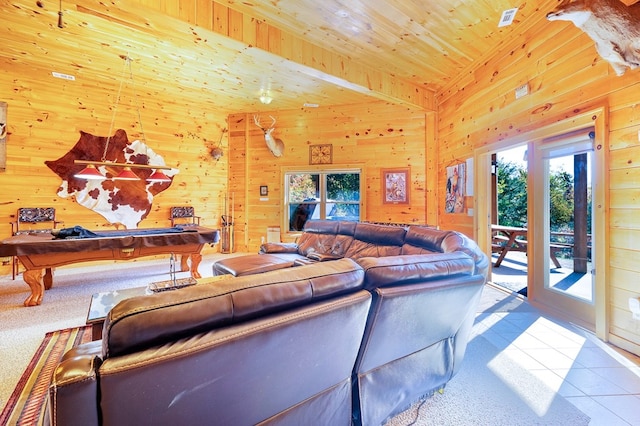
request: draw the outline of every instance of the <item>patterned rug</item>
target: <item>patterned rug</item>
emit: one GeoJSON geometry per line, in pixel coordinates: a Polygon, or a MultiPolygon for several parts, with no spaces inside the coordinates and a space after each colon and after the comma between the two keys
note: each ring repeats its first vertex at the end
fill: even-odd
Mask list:
{"type": "Polygon", "coordinates": [[[47,333],[19,381],[0,416],[0,425],[39,425],[43,424],[45,413],[45,402],[49,385],[55,368],[64,354],[73,347],[83,343],[91,341],[91,326],[66,329],[47,333]]]}

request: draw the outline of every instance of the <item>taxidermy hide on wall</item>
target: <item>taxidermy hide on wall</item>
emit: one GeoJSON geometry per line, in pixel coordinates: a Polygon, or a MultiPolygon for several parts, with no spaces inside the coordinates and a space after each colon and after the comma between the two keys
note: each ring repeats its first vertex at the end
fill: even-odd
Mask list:
{"type": "Polygon", "coordinates": [[[640,2],[627,7],[619,0],[577,0],[575,1],[564,1],[555,9],[547,15],[547,19],[551,21],[560,20],[572,22],[589,36],[594,41],[597,52],[603,59],[609,62],[618,76],[623,75],[628,68],[634,69],[640,66],[640,2]]]}

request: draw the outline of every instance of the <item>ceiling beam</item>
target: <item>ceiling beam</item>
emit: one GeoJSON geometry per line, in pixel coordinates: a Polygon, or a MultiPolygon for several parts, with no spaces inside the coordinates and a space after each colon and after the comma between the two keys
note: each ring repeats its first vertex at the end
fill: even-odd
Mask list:
{"type": "Polygon", "coordinates": [[[211,0],[132,0],[131,2],[201,27],[277,56],[289,61],[289,65],[301,73],[359,93],[365,94],[381,100],[420,108],[429,111],[436,111],[436,99],[433,91],[400,79],[382,72],[353,62],[350,58],[335,54],[321,47],[312,44],[299,37],[284,32],[264,22],[211,0]]]}

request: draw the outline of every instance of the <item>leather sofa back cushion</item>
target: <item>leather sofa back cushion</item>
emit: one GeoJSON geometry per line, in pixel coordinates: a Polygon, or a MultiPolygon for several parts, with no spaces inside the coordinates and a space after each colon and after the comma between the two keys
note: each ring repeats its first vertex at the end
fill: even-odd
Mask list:
{"type": "Polygon", "coordinates": [[[415,282],[422,282],[460,275],[473,275],[475,270],[474,260],[469,256],[463,253],[438,253],[427,256],[415,255],[407,255],[388,257],[369,257],[358,259],[358,263],[365,271],[365,279],[364,288],[368,290],[391,285],[409,284],[415,282]]]}
{"type": "Polygon", "coordinates": [[[365,223],[358,223],[354,235],[354,240],[345,254],[345,257],[356,259],[370,256],[374,257],[395,256],[401,254],[401,250],[407,230],[403,227],[378,225],[365,223]]]}
{"type": "Polygon", "coordinates": [[[298,241],[298,254],[305,256],[314,253],[326,254],[343,258],[352,241],[357,222],[321,220],[308,221],[305,225],[304,232],[300,237],[298,241]]]}
{"type": "Polygon", "coordinates": [[[102,346],[103,358],[114,357],[156,346],[195,334],[303,305],[337,295],[356,291],[361,288],[364,280],[364,270],[351,259],[341,259],[333,262],[325,262],[255,275],[236,277],[181,289],[128,299],[117,304],[109,313],[105,321],[102,346]]]}
{"type": "Polygon", "coordinates": [[[424,253],[449,251],[447,250],[443,250],[442,245],[443,241],[450,232],[425,227],[411,226],[407,231],[403,247],[402,254],[417,254],[424,253]]]}

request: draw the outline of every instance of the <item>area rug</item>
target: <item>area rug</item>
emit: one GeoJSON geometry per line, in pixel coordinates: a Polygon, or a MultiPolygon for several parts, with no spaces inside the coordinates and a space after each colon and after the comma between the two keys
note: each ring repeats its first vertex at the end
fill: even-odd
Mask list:
{"type": "Polygon", "coordinates": [[[38,425],[43,424],[45,413],[45,402],[49,385],[56,366],[64,354],[70,349],[82,343],[91,341],[91,326],[72,328],[46,333],[45,337],[25,370],[12,394],[9,398],[3,411],[0,415],[0,425],[38,425]]]}

